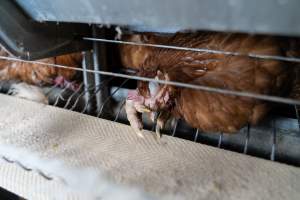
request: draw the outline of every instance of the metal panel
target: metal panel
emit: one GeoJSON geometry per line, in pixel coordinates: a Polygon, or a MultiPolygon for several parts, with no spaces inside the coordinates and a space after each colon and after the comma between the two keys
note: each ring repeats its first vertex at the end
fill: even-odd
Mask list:
{"type": "Polygon", "coordinates": [[[129,25],[138,30],[147,31],[172,32],[188,29],[197,29],[229,31],[268,33],[287,35],[300,35],[300,11],[300,0],[131,0],[127,1],[121,0],[55,0],[48,1],[40,0],[16,0],[19,4],[30,16],[39,21],[58,21],[125,25],[129,25]]]}
{"type": "Polygon", "coordinates": [[[14,55],[22,58],[31,60],[48,57],[91,48],[91,43],[81,40],[82,35],[86,35],[90,33],[90,29],[87,25],[71,24],[61,24],[59,25],[55,23],[39,23],[34,21],[27,16],[10,0],[0,0],[0,41],[2,45],[14,55]]]}

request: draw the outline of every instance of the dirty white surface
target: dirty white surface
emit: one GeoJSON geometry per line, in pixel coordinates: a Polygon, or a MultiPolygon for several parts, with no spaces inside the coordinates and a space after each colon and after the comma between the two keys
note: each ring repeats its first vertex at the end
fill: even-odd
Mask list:
{"type": "MultiPolygon", "coordinates": [[[[152,134],[147,131],[145,139],[140,139],[135,136],[132,129],[128,126],[61,109],[43,105],[7,96],[0,95],[0,144],[2,149],[0,154],[18,160],[29,167],[49,173],[54,179],[50,181],[43,178],[35,170],[27,172],[17,165],[8,163],[0,159],[0,186],[29,199],[58,199],[57,195],[63,199],[85,199],[84,192],[96,193],[104,199],[110,199],[106,193],[124,192],[135,193],[123,187],[135,188],[136,199],[143,198],[148,199],[148,195],[155,199],[279,199],[299,199],[300,193],[300,168],[294,167],[222,150],[176,138],[165,136],[157,143],[152,134]],[[93,177],[83,176],[87,169],[100,174],[97,180],[93,177]],[[9,151],[8,145],[18,150],[27,149],[21,152],[9,151]],[[100,180],[106,181],[104,187],[100,180]]],[[[125,199],[124,193],[120,193],[119,198],[125,199]]]]}

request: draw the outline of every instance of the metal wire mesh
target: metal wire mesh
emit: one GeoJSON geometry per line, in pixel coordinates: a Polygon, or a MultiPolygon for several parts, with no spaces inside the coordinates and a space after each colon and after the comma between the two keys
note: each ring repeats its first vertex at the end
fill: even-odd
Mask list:
{"type": "MultiPolygon", "coordinates": [[[[95,69],[85,67],[82,69],[69,66],[45,63],[38,61],[25,61],[17,58],[0,56],[0,59],[4,59],[16,62],[27,62],[42,65],[48,67],[55,67],[80,71],[84,73],[89,73],[107,76],[109,78],[103,79],[95,78],[95,85],[87,85],[83,83],[78,87],[78,89],[70,93],[67,85],[57,93],[53,106],[59,106],[66,109],[75,110],[82,113],[91,114],[97,117],[102,117],[105,107],[112,101],[116,99],[115,97],[123,88],[129,80],[150,81],[175,86],[224,94],[238,96],[253,98],[261,100],[293,105],[294,107],[298,125],[298,132],[300,132],[300,120],[298,110],[298,105],[300,105],[300,101],[295,99],[273,96],[258,94],[242,91],[236,91],[224,89],[171,81],[160,80],[137,76],[129,73],[130,74],[111,72],[100,70],[99,66],[95,66],[95,69]],[[92,113],[88,112],[88,107],[93,104],[92,99],[97,96],[104,87],[109,87],[110,83],[117,78],[120,78],[124,80],[102,101],[102,104],[97,106],[96,113],[92,113]],[[88,93],[89,94],[88,99],[84,100],[84,96],[88,93]]],[[[300,62],[300,58],[295,58],[278,56],[249,54],[244,54],[237,52],[231,52],[207,49],[203,49],[180,47],[152,44],[129,42],[96,38],[83,38],[83,39],[95,42],[99,42],[146,46],[158,48],[168,48],[185,51],[192,51],[239,56],[248,56],[252,58],[259,59],[276,60],[288,62],[300,62]]],[[[276,120],[272,118],[272,131],[271,135],[272,141],[269,156],[269,160],[276,160],[277,142],[278,144],[277,135],[276,120]]],[[[114,113],[111,119],[116,122],[123,121],[119,116],[124,115],[124,109],[125,101],[123,97],[114,108],[114,113]]],[[[249,146],[252,129],[249,124],[244,130],[245,136],[243,139],[243,147],[241,152],[245,154],[249,154],[249,146]]],[[[192,133],[191,140],[195,142],[203,142],[198,140],[206,133],[203,133],[198,129],[192,133]]],[[[217,142],[216,146],[220,148],[224,148],[225,137],[224,133],[219,133],[216,140],[217,142]]],[[[178,133],[178,128],[180,124],[180,120],[177,119],[170,130],[170,135],[176,137],[178,133]]],[[[149,129],[153,130],[155,129],[156,119],[155,119],[149,129]]],[[[49,93],[56,87],[54,86],[47,92],[49,93]]],[[[98,53],[98,51],[94,51],[94,55],[98,53]]],[[[95,56],[93,60],[97,60],[95,56]]]]}

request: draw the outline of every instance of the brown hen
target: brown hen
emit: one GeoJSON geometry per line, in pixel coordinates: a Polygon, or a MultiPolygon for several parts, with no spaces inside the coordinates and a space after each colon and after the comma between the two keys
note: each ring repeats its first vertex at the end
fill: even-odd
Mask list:
{"type": "MultiPolygon", "coordinates": [[[[148,53],[147,57],[140,66],[139,71],[139,75],[151,78],[181,82],[218,88],[229,90],[242,91],[261,94],[280,96],[285,95],[291,88],[292,83],[294,79],[294,68],[289,66],[291,63],[270,60],[256,59],[245,56],[236,56],[220,54],[213,54],[204,52],[186,51],[153,48],[148,53]]],[[[128,94],[126,106],[127,113],[130,123],[137,133],[141,135],[141,125],[139,112],[159,112],[156,130],[158,136],[160,136],[160,130],[171,115],[182,118],[193,127],[206,132],[219,132],[232,133],[236,132],[248,123],[253,124],[257,124],[267,113],[271,105],[267,102],[255,99],[235,96],[177,87],[145,82],[139,82],[137,90],[132,91],[128,94]]],[[[194,33],[192,34],[177,34],[165,41],[164,44],[174,46],[211,49],[242,53],[247,54],[249,53],[267,55],[285,55],[286,50],[282,48],[281,39],[273,37],[261,36],[253,36],[242,34],[212,33],[194,33]]]]}
{"type": "MultiPolygon", "coordinates": [[[[76,71],[72,69],[68,69],[56,67],[47,66],[39,64],[24,62],[13,61],[1,59],[0,62],[0,80],[19,80],[31,84],[37,85],[54,84],[63,85],[67,83],[65,82],[71,81],[75,77],[76,71]]],[[[77,68],[81,66],[82,58],[81,53],[74,53],[72,54],[64,55],[55,57],[38,60],[40,62],[51,64],[63,65],[77,68]]],[[[14,57],[8,53],[5,49],[1,48],[0,51],[0,56],[14,57]]]]}

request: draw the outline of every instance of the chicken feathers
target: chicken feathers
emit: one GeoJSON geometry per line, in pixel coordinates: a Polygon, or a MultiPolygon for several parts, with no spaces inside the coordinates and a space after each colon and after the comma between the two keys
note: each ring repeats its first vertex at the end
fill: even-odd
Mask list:
{"type": "MultiPolygon", "coordinates": [[[[27,82],[25,83],[36,85],[55,84],[55,79],[58,77],[62,77],[66,80],[71,81],[75,77],[76,71],[73,69],[68,69],[49,66],[42,65],[33,63],[13,61],[1,59],[0,62],[0,80],[17,80],[27,82]]],[[[39,62],[50,64],[54,64],[68,66],[77,68],[81,66],[82,58],[81,53],[75,53],[71,54],[65,55],[49,58],[39,60],[39,62]]],[[[0,56],[14,57],[8,53],[4,48],[0,48],[0,56]]]]}
{"type": "MultiPolygon", "coordinates": [[[[146,59],[142,60],[138,67],[140,76],[193,84],[229,90],[250,92],[260,94],[279,96],[285,95],[291,88],[294,78],[294,70],[291,63],[276,61],[250,58],[245,54],[278,55],[285,56],[287,51],[281,45],[280,39],[274,37],[262,36],[256,36],[243,34],[211,33],[206,32],[204,33],[180,33],[168,38],[163,44],[167,45],[193,48],[218,50],[230,52],[239,52],[245,56],[237,56],[214,53],[210,53],[203,51],[185,51],[170,49],[164,49],[156,48],[148,49],[146,59]]],[[[164,85],[160,84],[157,94],[151,94],[149,87],[149,83],[140,81],[134,95],[140,97],[134,99],[144,99],[137,101],[131,101],[129,105],[144,107],[154,112],[160,112],[162,117],[157,119],[164,122],[169,119],[166,113],[183,119],[193,127],[206,132],[219,132],[234,133],[247,124],[257,124],[268,112],[271,105],[267,102],[251,98],[241,97],[223,94],[164,85]]],[[[130,117],[131,121],[140,119],[130,117]]],[[[163,127],[161,122],[159,128],[163,127]]]]}

